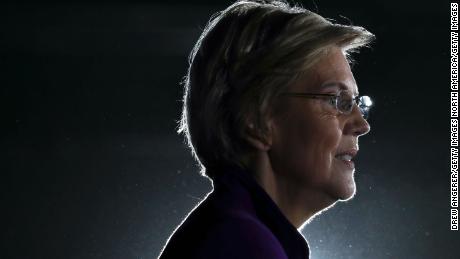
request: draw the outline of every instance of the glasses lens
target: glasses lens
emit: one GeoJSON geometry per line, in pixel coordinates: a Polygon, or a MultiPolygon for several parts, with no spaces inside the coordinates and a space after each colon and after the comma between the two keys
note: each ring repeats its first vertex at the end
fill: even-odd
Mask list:
{"type": "Polygon", "coordinates": [[[369,117],[369,111],[373,103],[369,96],[363,96],[359,97],[359,103],[358,105],[361,112],[365,120],[366,119],[369,117]]]}
{"type": "Polygon", "coordinates": [[[341,91],[337,99],[337,109],[343,113],[348,114],[352,111],[354,103],[353,96],[347,91],[341,91]]]}

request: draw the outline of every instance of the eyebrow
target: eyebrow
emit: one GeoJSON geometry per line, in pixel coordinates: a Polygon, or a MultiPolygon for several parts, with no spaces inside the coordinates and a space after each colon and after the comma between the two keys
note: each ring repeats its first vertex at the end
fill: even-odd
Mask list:
{"type": "MultiPolygon", "coordinates": [[[[320,87],[321,91],[322,90],[330,88],[334,88],[338,86],[340,90],[349,90],[350,88],[345,83],[338,81],[328,81],[330,82],[323,83],[320,87]]],[[[357,92],[359,91],[353,92],[354,97],[355,96],[359,96],[359,92],[357,92]]]]}

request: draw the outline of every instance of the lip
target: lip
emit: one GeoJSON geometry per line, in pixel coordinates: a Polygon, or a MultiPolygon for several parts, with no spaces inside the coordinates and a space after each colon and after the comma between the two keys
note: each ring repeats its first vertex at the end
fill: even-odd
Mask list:
{"type": "Polygon", "coordinates": [[[336,159],[344,165],[345,165],[345,167],[352,170],[355,169],[355,165],[353,161],[353,158],[357,155],[358,151],[358,149],[353,148],[345,150],[341,151],[340,151],[336,153],[335,158],[336,159]],[[351,156],[351,160],[350,161],[346,161],[336,158],[340,155],[347,155],[351,156]]]}
{"type": "Polygon", "coordinates": [[[340,151],[335,154],[336,157],[340,155],[348,155],[352,156],[352,159],[357,155],[358,151],[358,149],[354,148],[350,148],[352,149],[348,149],[340,151]]]}
{"type": "Polygon", "coordinates": [[[350,161],[346,161],[335,158],[337,160],[341,163],[345,165],[346,168],[351,170],[355,169],[355,165],[353,161],[352,160],[350,161]]]}

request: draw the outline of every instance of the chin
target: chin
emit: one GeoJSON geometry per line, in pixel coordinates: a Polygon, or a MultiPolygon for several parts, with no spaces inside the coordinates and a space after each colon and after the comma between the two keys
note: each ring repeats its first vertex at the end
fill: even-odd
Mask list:
{"type": "Polygon", "coordinates": [[[347,186],[342,186],[338,188],[333,188],[335,189],[331,190],[330,195],[332,197],[336,200],[342,201],[346,201],[350,200],[355,196],[356,190],[356,186],[354,180],[353,182],[346,185],[347,186]]]}
{"type": "Polygon", "coordinates": [[[339,198],[340,201],[346,201],[350,200],[354,197],[356,192],[354,188],[353,191],[348,192],[343,195],[340,197],[339,198]]]}
{"type": "Polygon", "coordinates": [[[346,187],[341,194],[339,198],[339,200],[343,201],[347,201],[352,199],[355,195],[356,191],[356,186],[354,180],[353,182],[349,184],[350,185],[346,187]]]}

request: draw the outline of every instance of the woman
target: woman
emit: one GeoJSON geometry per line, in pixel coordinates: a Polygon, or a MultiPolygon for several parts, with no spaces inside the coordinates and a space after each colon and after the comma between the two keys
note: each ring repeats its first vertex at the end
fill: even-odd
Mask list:
{"type": "Polygon", "coordinates": [[[350,52],[369,43],[373,38],[372,34],[360,27],[333,24],[315,13],[277,1],[238,1],[212,18],[197,42],[190,56],[190,66],[185,82],[184,106],[179,132],[184,133],[194,156],[201,165],[202,173],[213,181],[213,191],[195,208],[175,231],[162,251],[161,258],[309,258],[308,244],[298,230],[315,215],[339,201],[351,199],[355,192],[353,157],[358,153],[358,138],[371,130],[365,118],[371,104],[369,97],[360,97],[347,57],[350,52]]]}

